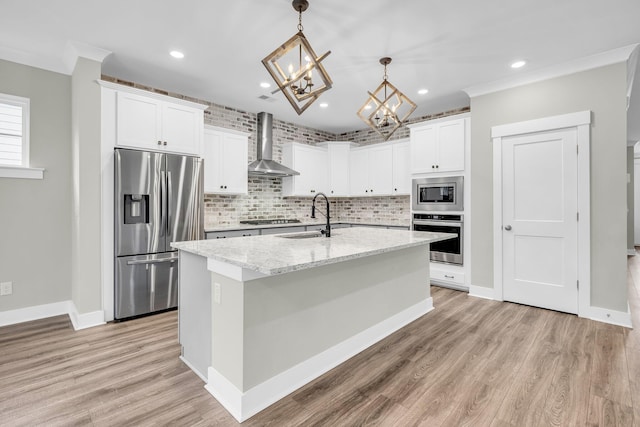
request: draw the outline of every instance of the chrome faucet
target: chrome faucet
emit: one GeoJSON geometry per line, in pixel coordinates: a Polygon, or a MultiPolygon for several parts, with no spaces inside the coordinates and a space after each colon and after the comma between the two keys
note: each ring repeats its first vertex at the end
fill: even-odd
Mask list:
{"type": "Polygon", "coordinates": [[[316,219],[315,213],[316,209],[315,203],[318,196],[323,196],[326,202],[326,215],[321,212],[326,218],[326,229],[321,231],[326,237],[331,237],[330,214],[330,205],[329,201],[327,197],[324,193],[320,192],[314,196],[312,204],[311,218],[316,219]]]}

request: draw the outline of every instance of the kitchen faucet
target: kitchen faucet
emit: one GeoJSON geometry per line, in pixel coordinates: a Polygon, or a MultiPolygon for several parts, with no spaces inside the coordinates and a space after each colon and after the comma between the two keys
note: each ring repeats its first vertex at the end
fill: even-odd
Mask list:
{"type": "Polygon", "coordinates": [[[320,192],[315,195],[313,199],[312,204],[311,218],[316,219],[315,213],[316,209],[315,203],[318,196],[323,196],[326,202],[326,215],[321,212],[326,218],[326,229],[321,231],[326,237],[331,237],[330,214],[330,205],[329,201],[327,197],[324,193],[320,192]]]}

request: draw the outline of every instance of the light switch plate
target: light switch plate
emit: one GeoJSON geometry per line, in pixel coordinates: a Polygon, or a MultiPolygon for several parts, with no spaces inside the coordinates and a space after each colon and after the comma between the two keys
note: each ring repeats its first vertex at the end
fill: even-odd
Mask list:
{"type": "Polygon", "coordinates": [[[0,283],[0,296],[11,295],[12,293],[12,282],[4,282],[0,283]]]}

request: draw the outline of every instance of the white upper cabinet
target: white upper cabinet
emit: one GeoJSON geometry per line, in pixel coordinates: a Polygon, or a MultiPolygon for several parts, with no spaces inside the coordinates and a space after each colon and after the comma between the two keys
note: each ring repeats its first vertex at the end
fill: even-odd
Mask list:
{"type": "Polygon", "coordinates": [[[391,145],[386,145],[376,144],[369,147],[369,195],[377,196],[393,194],[393,169],[392,154],[393,150],[391,145]]]}
{"type": "Polygon", "coordinates": [[[283,196],[313,196],[319,192],[327,193],[328,184],[329,180],[328,175],[328,156],[326,148],[307,145],[299,143],[288,143],[283,146],[282,159],[282,164],[298,172],[299,175],[282,178],[282,192],[283,196]]]}
{"type": "Polygon", "coordinates": [[[393,149],[391,145],[385,144],[375,144],[369,146],[357,148],[351,151],[350,168],[350,188],[352,196],[380,196],[393,194],[393,166],[392,157],[393,149]]]}
{"type": "Polygon", "coordinates": [[[465,164],[465,141],[467,137],[467,125],[468,117],[450,120],[434,122],[428,122],[411,126],[410,151],[410,168],[412,174],[442,172],[463,171],[465,164]]]}
{"type": "Polygon", "coordinates": [[[411,188],[410,154],[410,146],[409,141],[404,141],[402,142],[396,142],[392,145],[393,151],[392,155],[393,159],[393,163],[392,167],[393,173],[393,195],[409,195],[411,188]]]}
{"type": "Polygon", "coordinates": [[[350,142],[343,142],[328,142],[319,145],[327,148],[328,162],[328,180],[327,195],[337,197],[350,195],[350,155],[351,147],[356,145],[350,142]]]}
{"type": "Polygon", "coordinates": [[[201,156],[204,160],[204,192],[208,194],[248,194],[248,134],[209,126],[205,126],[201,156]]]}
{"type": "Polygon", "coordinates": [[[203,124],[203,111],[206,106],[176,99],[162,95],[150,93],[146,95],[144,91],[128,88],[116,90],[116,144],[119,146],[196,155],[200,152],[203,124]]]}

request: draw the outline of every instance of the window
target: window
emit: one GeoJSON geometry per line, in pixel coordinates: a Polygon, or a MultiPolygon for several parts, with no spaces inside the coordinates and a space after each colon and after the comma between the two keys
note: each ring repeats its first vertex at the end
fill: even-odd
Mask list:
{"type": "Polygon", "coordinates": [[[31,178],[42,179],[43,175],[43,169],[29,168],[29,114],[30,100],[26,98],[3,94],[0,94],[0,177],[19,178],[31,178]]]}

